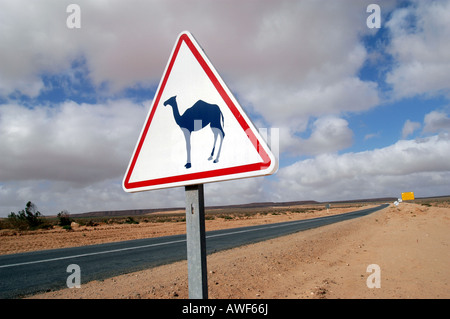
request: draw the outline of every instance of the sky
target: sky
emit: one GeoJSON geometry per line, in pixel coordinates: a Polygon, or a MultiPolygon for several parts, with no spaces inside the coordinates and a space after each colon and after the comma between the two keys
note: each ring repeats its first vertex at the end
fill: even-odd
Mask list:
{"type": "Polygon", "coordinates": [[[53,215],[63,210],[73,213],[108,210],[174,207],[184,207],[184,187],[125,194],[122,188],[122,180],[177,36],[186,29],[192,33],[243,108],[258,128],[279,130],[278,150],[279,170],[271,176],[205,184],[205,205],[221,205],[268,201],[274,202],[305,200],[327,201],[383,197],[400,197],[402,192],[413,191],[417,197],[450,195],[450,1],[349,1],[187,0],[126,0],[83,1],[69,0],[0,0],[0,218],[23,209],[28,201],[32,201],[43,215],[53,215]],[[370,4],[378,5],[380,15],[373,9],[367,10],[370,4]]]}

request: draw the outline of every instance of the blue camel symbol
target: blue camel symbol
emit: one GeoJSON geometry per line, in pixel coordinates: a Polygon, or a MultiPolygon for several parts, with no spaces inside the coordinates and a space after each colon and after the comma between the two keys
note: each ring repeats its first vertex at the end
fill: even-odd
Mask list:
{"type": "Polygon", "coordinates": [[[220,134],[221,139],[219,149],[213,162],[216,163],[218,162],[223,141],[225,134],[223,130],[224,120],[223,115],[218,105],[214,104],[210,104],[201,100],[199,100],[191,107],[184,112],[183,115],[180,115],[175,95],[164,102],[164,106],[170,105],[173,111],[173,115],[177,125],[181,128],[184,134],[186,143],[187,159],[185,166],[187,168],[191,168],[191,145],[190,138],[192,132],[201,130],[209,124],[214,135],[214,141],[212,151],[208,160],[212,160],[218,135],[220,134]]]}

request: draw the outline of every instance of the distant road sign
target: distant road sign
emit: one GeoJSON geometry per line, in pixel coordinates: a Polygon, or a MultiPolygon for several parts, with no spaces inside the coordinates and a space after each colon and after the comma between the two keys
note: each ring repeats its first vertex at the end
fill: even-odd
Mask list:
{"type": "Polygon", "coordinates": [[[402,200],[413,200],[415,199],[414,194],[414,192],[405,192],[401,194],[402,196],[402,200]]]}
{"type": "Polygon", "coordinates": [[[194,38],[189,32],[183,32],[178,37],[163,75],[123,180],[123,189],[128,192],[132,192],[187,185],[274,174],[278,167],[277,160],[272,153],[266,143],[223,81],[194,38]]]}

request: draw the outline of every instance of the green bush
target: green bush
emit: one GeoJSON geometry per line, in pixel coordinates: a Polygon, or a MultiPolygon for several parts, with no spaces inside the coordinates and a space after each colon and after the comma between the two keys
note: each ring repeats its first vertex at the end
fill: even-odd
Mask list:
{"type": "Polygon", "coordinates": [[[58,220],[58,225],[63,226],[70,226],[72,222],[72,220],[69,216],[69,213],[66,211],[61,211],[61,212],[57,214],[58,220]]]}
{"type": "Polygon", "coordinates": [[[8,216],[8,220],[11,225],[15,228],[22,230],[31,230],[48,226],[41,217],[43,215],[38,211],[36,206],[30,200],[26,205],[25,209],[20,211],[16,214],[17,213],[11,212],[8,216]]]}
{"type": "Polygon", "coordinates": [[[94,227],[99,225],[100,224],[96,222],[91,219],[85,224],[85,225],[89,227],[94,227]]]}
{"type": "Polygon", "coordinates": [[[127,217],[127,220],[126,218],[125,223],[130,224],[139,224],[139,222],[133,219],[135,218],[131,217],[127,217]]]}

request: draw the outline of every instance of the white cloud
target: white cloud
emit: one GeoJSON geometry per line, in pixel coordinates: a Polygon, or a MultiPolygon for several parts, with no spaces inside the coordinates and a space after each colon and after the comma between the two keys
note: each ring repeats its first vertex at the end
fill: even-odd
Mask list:
{"type": "Polygon", "coordinates": [[[378,133],[370,133],[365,135],[364,138],[365,141],[370,139],[379,137],[380,136],[380,132],[376,132],[378,133]]]}
{"type": "Polygon", "coordinates": [[[158,82],[177,34],[187,28],[197,37],[221,74],[230,81],[236,91],[255,105],[256,111],[261,113],[268,121],[276,120],[280,104],[284,110],[277,120],[286,120],[294,115],[321,115],[331,112],[362,110],[372,107],[378,102],[376,83],[362,81],[355,76],[368,55],[359,40],[360,35],[369,32],[365,25],[365,3],[356,6],[352,1],[335,3],[323,2],[273,1],[230,1],[222,2],[194,1],[185,2],[181,1],[78,1],[81,11],[81,29],[70,29],[66,27],[66,8],[70,1],[43,1],[30,5],[29,0],[3,1],[0,38],[4,48],[11,48],[0,52],[0,60],[9,62],[1,65],[2,80],[0,84],[0,94],[7,95],[16,91],[35,97],[43,87],[38,74],[67,72],[73,60],[82,57],[86,60],[90,78],[96,86],[106,83],[113,92],[139,84],[150,85],[158,82]],[[354,89],[355,95],[346,94],[350,88],[354,89]]]}
{"type": "MultiPolygon", "coordinates": [[[[200,1],[78,1],[81,11],[81,29],[66,28],[66,8],[70,1],[41,1],[30,6],[27,0],[5,1],[1,25],[0,40],[9,50],[1,50],[0,58],[8,62],[1,65],[0,95],[6,96],[16,91],[34,98],[45,88],[39,77],[40,73],[59,74],[71,74],[71,61],[82,58],[88,70],[85,74],[96,86],[106,85],[112,93],[137,85],[155,85],[159,80],[177,34],[186,28],[196,36],[219,71],[245,106],[263,117],[265,124],[274,127],[287,128],[285,142],[306,144],[295,135],[304,131],[311,116],[319,117],[346,112],[356,112],[372,108],[379,103],[377,83],[359,79],[357,73],[367,58],[366,50],[360,41],[360,36],[371,32],[365,25],[367,3],[347,1],[337,3],[298,1],[234,1],[218,2],[200,1]]],[[[348,131],[337,146],[323,141],[315,142],[316,147],[303,145],[309,155],[320,151],[334,151],[348,144],[348,131]]]]}
{"type": "Polygon", "coordinates": [[[323,154],[311,159],[300,161],[282,169],[277,173],[278,183],[276,193],[284,199],[304,199],[327,200],[387,196],[398,196],[403,191],[411,190],[416,192],[418,196],[443,195],[448,194],[448,181],[444,177],[450,177],[450,137],[447,133],[422,139],[412,140],[402,140],[388,147],[357,153],[347,153],[342,155],[332,154],[323,154]]]}
{"type": "MultiPolygon", "coordinates": [[[[0,105],[0,182],[0,216],[5,216],[12,211],[18,211],[28,200],[34,202],[44,214],[54,214],[64,209],[77,213],[95,210],[110,209],[146,208],[150,206],[163,207],[168,204],[167,196],[170,192],[155,192],[151,195],[125,194],[122,189],[121,182],[147,113],[150,101],[139,105],[127,100],[115,100],[99,104],[79,104],[69,101],[56,105],[39,105],[32,109],[16,104],[8,104],[0,105]]],[[[174,204],[181,205],[179,200],[173,200],[174,204]]]]}
{"type": "Polygon", "coordinates": [[[378,88],[376,82],[362,81],[356,74],[368,57],[366,50],[360,42],[360,36],[369,31],[365,26],[365,7],[363,3],[359,6],[349,2],[324,3],[320,2],[290,2],[290,5],[279,5],[269,14],[263,17],[258,37],[254,41],[255,47],[243,56],[247,64],[235,85],[241,97],[252,106],[254,111],[260,114],[273,126],[286,125],[294,129],[299,127],[298,132],[304,129],[304,124],[310,116],[320,116],[350,111],[360,111],[370,109],[379,103],[378,88]]]}
{"type": "Polygon", "coordinates": [[[275,84],[271,84],[267,87],[263,86],[259,88],[258,87],[250,88],[243,94],[245,98],[251,102],[255,111],[263,115],[266,120],[270,122],[273,126],[279,126],[286,125],[294,129],[298,132],[305,128],[300,124],[312,116],[322,116],[328,114],[336,114],[342,112],[354,111],[355,112],[369,109],[378,103],[379,101],[375,83],[363,82],[356,78],[345,78],[337,82],[327,86],[306,84],[295,88],[289,86],[285,87],[275,84]]]}
{"type": "Polygon", "coordinates": [[[424,94],[430,95],[443,94],[450,96],[450,54],[450,44],[448,40],[450,36],[450,1],[434,1],[430,2],[414,1],[414,5],[395,10],[391,18],[386,24],[390,31],[391,41],[387,51],[395,58],[396,64],[392,71],[387,74],[386,82],[393,86],[395,98],[401,98],[424,94]]]}
{"type": "Polygon", "coordinates": [[[405,123],[402,130],[402,138],[405,138],[414,133],[414,131],[415,131],[421,127],[421,125],[419,122],[415,122],[411,121],[408,119],[405,123]]]}
{"type": "Polygon", "coordinates": [[[2,155],[0,159],[0,181],[38,180],[61,181],[84,184],[116,177],[124,172],[145,117],[146,108],[141,105],[136,105],[126,100],[117,100],[98,105],[82,104],[68,102],[53,106],[41,106],[30,109],[26,107],[13,104],[0,105],[0,148],[2,155]]]}
{"type": "Polygon", "coordinates": [[[63,210],[67,210],[73,214],[104,210],[140,209],[153,208],[176,207],[184,207],[184,188],[181,187],[177,188],[138,193],[125,193],[121,188],[121,178],[93,182],[75,187],[72,183],[61,181],[18,181],[10,182],[6,185],[0,185],[0,216],[3,217],[12,212],[16,212],[22,209],[28,201],[32,201],[45,216],[54,215],[63,210]]]}
{"type": "MultiPolygon", "coordinates": [[[[156,190],[149,192],[125,193],[121,188],[121,178],[93,182],[75,187],[72,183],[61,181],[18,181],[10,182],[6,185],[0,184],[0,216],[3,217],[10,213],[23,209],[26,203],[31,200],[44,215],[54,215],[63,210],[68,210],[71,214],[103,210],[142,209],[150,208],[185,207],[185,194],[184,187],[156,190]]],[[[272,191],[267,188],[268,184],[263,182],[263,177],[205,184],[205,205],[210,206],[268,201],[272,200],[271,195],[272,191]]]]}
{"type": "Polygon", "coordinates": [[[0,41],[2,45],[0,52],[0,72],[2,76],[0,82],[0,95],[7,95],[17,92],[33,97],[37,96],[44,87],[40,75],[46,72],[52,73],[69,67],[71,61],[79,52],[76,48],[77,42],[67,36],[65,24],[66,15],[65,11],[66,7],[64,1],[53,2],[43,1],[38,2],[22,0],[15,1],[1,1],[2,9],[0,13],[0,41]]]}
{"type": "Polygon", "coordinates": [[[426,132],[430,132],[434,133],[439,132],[450,132],[450,118],[446,113],[438,111],[433,111],[425,115],[424,122],[424,127],[423,131],[426,132]]]}
{"type": "MultiPolygon", "coordinates": [[[[380,103],[380,88],[376,82],[362,80],[358,74],[364,64],[375,56],[375,52],[368,53],[360,38],[378,31],[366,28],[366,6],[373,1],[255,1],[137,1],[77,1],[81,9],[81,29],[68,29],[66,7],[74,1],[0,0],[0,42],[2,46],[0,53],[0,99],[8,102],[0,106],[0,202],[6,212],[19,209],[29,200],[56,212],[63,208],[77,213],[88,210],[177,206],[183,206],[184,196],[182,188],[137,194],[126,194],[121,190],[120,181],[145,118],[146,108],[127,100],[109,100],[101,104],[80,104],[70,101],[54,105],[47,105],[31,99],[51,90],[42,76],[58,75],[67,94],[86,94],[79,87],[69,86],[79,80],[75,72],[102,89],[102,98],[127,88],[153,86],[159,81],[177,35],[186,29],[195,35],[215,66],[246,109],[259,115],[258,123],[280,128],[280,150],[297,156],[314,155],[318,156],[281,169],[269,186],[262,187],[259,178],[206,185],[207,205],[265,200],[274,192],[280,200],[345,198],[389,194],[415,186],[432,195],[441,192],[448,178],[448,115],[440,111],[431,112],[425,117],[422,133],[441,133],[421,140],[398,142],[385,148],[360,153],[334,154],[353,144],[353,132],[343,114],[367,111],[380,103]],[[27,108],[9,97],[18,93],[28,96],[36,105],[27,108]],[[83,61],[79,71],[74,68],[74,61],[83,61]]],[[[395,58],[394,68],[387,73],[386,82],[393,86],[395,98],[426,94],[449,94],[449,2],[437,1],[430,4],[421,2],[396,10],[383,26],[389,28],[388,52],[395,58]],[[417,29],[408,22],[416,20],[417,29]]],[[[407,120],[402,131],[404,139],[420,128],[419,124],[407,120]]],[[[386,1],[381,6],[384,18],[394,2],[386,1]]]]}
{"type": "Polygon", "coordinates": [[[250,178],[214,183],[204,184],[205,196],[205,205],[226,205],[231,203],[238,204],[266,201],[270,201],[269,197],[272,190],[267,188],[267,184],[263,182],[263,177],[259,177],[255,178],[250,178]]]}
{"type": "Polygon", "coordinates": [[[290,132],[286,129],[282,129],[280,135],[280,148],[281,152],[288,152],[292,155],[316,155],[324,153],[331,153],[350,147],[353,141],[353,133],[348,126],[348,122],[346,120],[333,116],[326,116],[317,119],[313,122],[311,135],[305,139],[297,137],[293,138],[294,133],[290,132]]]}
{"type": "MultiPolygon", "coordinates": [[[[424,118],[423,125],[422,134],[437,133],[441,133],[443,132],[450,133],[450,117],[443,111],[439,111],[435,110],[426,114],[424,118]]],[[[408,119],[405,123],[402,130],[402,138],[405,138],[412,134],[416,131],[422,127],[422,124],[418,122],[413,122],[408,119]]]]}

